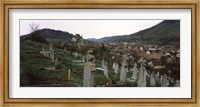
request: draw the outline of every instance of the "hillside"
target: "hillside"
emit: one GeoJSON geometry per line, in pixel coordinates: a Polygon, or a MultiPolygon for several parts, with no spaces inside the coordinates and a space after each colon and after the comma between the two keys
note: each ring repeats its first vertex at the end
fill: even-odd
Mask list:
{"type": "Polygon", "coordinates": [[[38,40],[38,38],[42,39],[41,38],[46,40],[48,41],[52,41],[50,42],[55,41],[60,41],[65,42],[72,41],[70,40],[74,37],[78,39],[82,39],[82,37],[78,34],[74,35],[68,32],[57,30],[50,29],[44,28],[46,29],[40,29],[34,32],[34,34],[32,33],[25,35],[20,36],[21,41],[22,40],[29,39],[33,39],[37,38],[38,40]]]}
{"type": "Polygon", "coordinates": [[[178,20],[166,20],[150,28],[143,30],[139,31],[139,32],[128,35],[114,36],[110,37],[106,37],[99,39],[95,40],[95,41],[100,42],[114,42],[125,41],[131,43],[148,44],[166,45],[172,45],[178,47],[179,47],[180,41],[180,21],[178,20]]]}

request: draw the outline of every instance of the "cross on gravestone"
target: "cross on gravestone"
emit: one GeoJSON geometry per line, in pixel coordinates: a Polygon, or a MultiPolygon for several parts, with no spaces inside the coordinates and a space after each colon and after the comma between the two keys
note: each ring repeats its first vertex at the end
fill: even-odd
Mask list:
{"type": "Polygon", "coordinates": [[[132,70],[132,77],[130,77],[134,80],[137,80],[138,76],[138,72],[137,65],[135,62],[132,70]]]}
{"type": "Polygon", "coordinates": [[[145,67],[142,66],[146,63],[146,59],[145,61],[143,58],[138,61],[140,63],[140,67],[139,72],[137,86],[140,87],[146,87],[146,78],[147,72],[145,67]]]}
{"type": "Polygon", "coordinates": [[[83,82],[83,86],[86,87],[93,87],[94,85],[94,74],[96,70],[95,64],[93,63],[94,59],[93,51],[92,50],[88,50],[86,57],[87,61],[84,66],[83,82]]]}

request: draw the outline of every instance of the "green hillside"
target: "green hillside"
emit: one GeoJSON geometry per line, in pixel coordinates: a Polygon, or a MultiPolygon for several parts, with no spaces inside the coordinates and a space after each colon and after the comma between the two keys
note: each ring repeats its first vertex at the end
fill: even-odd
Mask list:
{"type": "Polygon", "coordinates": [[[143,30],[139,31],[139,32],[128,35],[122,35],[118,36],[106,37],[99,39],[97,39],[94,41],[99,42],[125,42],[141,44],[147,44],[164,45],[171,45],[176,47],[180,47],[180,20],[166,20],[150,28],[143,30]]]}
{"type": "MultiPolygon", "coordinates": [[[[55,56],[55,60],[58,56],[59,57],[59,61],[58,62],[59,68],[57,69],[53,69],[51,68],[55,67],[55,62],[56,61],[51,61],[51,59],[46,57],[40,52],[43,48],[45,49],[49,49],[49,45],[47,44],[32,41],[28,40],[23,40],[25,41],[20,41],[20,86],[23,87],[79,87],[83,85],[83,69],[84,63],[80,64],[73,62],[73,60],[82,60],[83,56],[86,56],[81,54],[77,57],[76,57],[71,53],[73,52],[65,51],[63,50],[58,48],[54,48],[55,56]],[[71,69],[71,80],[69,81],[67,80],[68,74],[68,70],[71,69]]],[[[96,73],[95,77],[95,81],[96,85],[103,85],[112,80],[106,78],[103,74],[102,71],[96,73]]],[[[99,61],[97,61],[96,64],[97,68],[101,65],[99,61]]]]}
{"type": "Polygon", "coordinates": [[[131,42],[135,42],[152,44],[163,45],[173,45],[177,47],[179,47],[180,41],[180,21],[178,20],[167,20],[162,22],[157,25],[145,30],[143,30],[139,32],[132,34],[127,37],[127,40],[131,42]]]}

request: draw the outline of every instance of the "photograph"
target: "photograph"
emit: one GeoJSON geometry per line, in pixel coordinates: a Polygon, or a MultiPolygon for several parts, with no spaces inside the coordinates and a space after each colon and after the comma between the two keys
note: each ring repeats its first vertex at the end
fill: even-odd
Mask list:
{"type": "Polygon", "coordinates": [[[155,1],[149,0],[141,1],[129,0],[125,1],[115,0],[99,0],[95,1],[87,0],[65,0],[52,1],[46,0],[36,0],[25,1],[3,0],[1,3],[2,25],[1,29],[3,37],[0,39],[1,59],[2,63],[0,69],[0,105],[7,106],[58,106],[62,107],[75,106],[98,106],[113,107],[120,106],[143,107],[147,106],[151,107],[169,106],[178,107],[199,106],[199,77],[198,68],[199,56],[199,49],[198,41],[200,41],[199,34],[199,0],[176,1],[155,1]]]}
{"type": "Polygon", "coordinates": [[[19,19],[20,55],[20,87],[180,87],[180,71],[180,24],[181,20],[173,19],[19,19]]]}

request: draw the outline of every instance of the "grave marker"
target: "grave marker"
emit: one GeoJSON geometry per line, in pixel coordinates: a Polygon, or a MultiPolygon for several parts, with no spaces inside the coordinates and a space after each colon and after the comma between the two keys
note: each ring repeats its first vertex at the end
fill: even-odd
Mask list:
{"type": "Polygon", "coordinates": [[[86,57],[87,61],[84,66],[83,85],[85,87],[93,87],[94,85],[94,74],[96,70],[95,64],[93,63],[94,59],[93,51],[92,50],[88,50],[86,57]]]}

